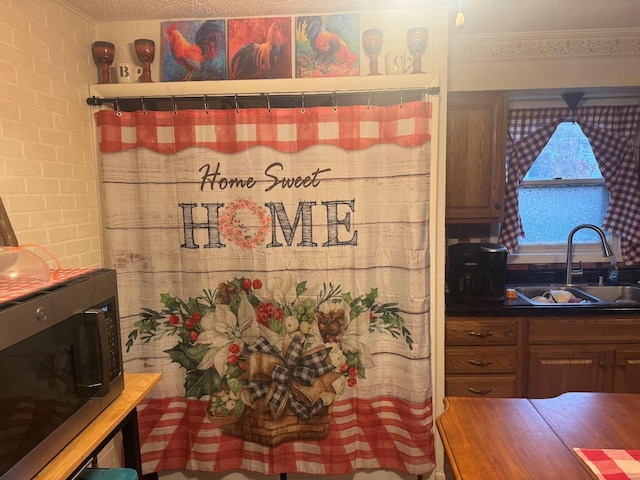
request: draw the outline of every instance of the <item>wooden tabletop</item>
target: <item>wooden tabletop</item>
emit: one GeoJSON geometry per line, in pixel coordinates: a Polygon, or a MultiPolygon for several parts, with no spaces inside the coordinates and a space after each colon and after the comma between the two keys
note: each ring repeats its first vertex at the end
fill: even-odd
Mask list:
{"type": "Polygon", "coordinates": [[[587,466],[572,452],[574,447],[591,448],[638,449],[640,444],[640,395],[604,393],[567,393],[555,398],[545,399],[445,397],[445,412],[436,421],[454,475],[460,480],[514,480],[536,480],[548,478],[572,480],[590,480],[594,478],[587,466]]]}
{"type": "Polygon", "coordinates": [[[123,392],[89,425],[81,432],[34,478],[38,480],[48,480],[67,479],[91,454],[100,444],[124,419],[152,389],[160,381],[161,373],[147,373],[143,374],[124,374],[125,387],[123,392]]]}

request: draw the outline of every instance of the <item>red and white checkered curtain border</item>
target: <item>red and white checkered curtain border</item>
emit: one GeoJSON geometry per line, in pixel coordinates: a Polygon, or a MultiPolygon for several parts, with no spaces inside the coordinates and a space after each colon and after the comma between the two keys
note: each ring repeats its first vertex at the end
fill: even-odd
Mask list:
{"type": "Polygon", "coordinates": [[[171,154],[193,146],[208,148],[224,153],[237,153],[255,146],[267,146],[281,152],[297,152],[314,145],[325,144],[337,146],[346,150],[361,150],[380,143],[391,143],[406,147],[419,146],[430,140],[431,104],[419,100],[389,107],[381,107],[366,105],[333,107],[295,108],[261,109],[255,108],[241,109],[230,114],[229,110],[185,110],[164,112],[118,112],[103,110],[96,113],[100,151],[112,153],[140,147],[144,147],[159,153],[171,154]]]}
{"type": "MultiPolygon", "coordinates": [[[[640,189],[635,145],[640,119],[640,105],[623,105],[619,106],[597,106],[577,108],[573,113],[574,119],[579,125],[590,142],[606,185],[611,197],[602,227],[620,236],[621,240],[623,259],[626,264],[640,263],[640,189]]],[[[509,114],[509,133],[507,145],[507,180],[505,194],[505,218],[499,240],[512,252],[517,249],[518,239],[525,236],[518,210],[518,192],[519,186],[530,167],[546,145],[560,123],[572,113],[568,108],[512,109],[509,114]]]]}

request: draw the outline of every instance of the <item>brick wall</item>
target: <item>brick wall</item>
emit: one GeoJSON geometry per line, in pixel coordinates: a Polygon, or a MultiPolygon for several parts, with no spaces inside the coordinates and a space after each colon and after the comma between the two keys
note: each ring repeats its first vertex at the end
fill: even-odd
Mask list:
{"type": "Polygon", "coordinates": [[[96,24],[61,5],[55,0],[0,0],[0,140],[0,194],[20,244],[35,243],[46,248],[59,259],[63,268],[97,266],[102,265],[96,163],[91,109],[85,104],[89,84],[97,81],[97,69],[91,56],[90,45],[96,38],[96,24]]]}

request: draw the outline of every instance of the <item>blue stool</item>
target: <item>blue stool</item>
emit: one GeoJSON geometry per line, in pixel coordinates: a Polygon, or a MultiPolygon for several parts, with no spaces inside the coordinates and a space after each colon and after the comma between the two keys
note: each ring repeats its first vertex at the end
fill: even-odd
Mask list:
{"type": "Polygon", "coordinates": [[[76,479],[79,480],[138,480],[139,478],[136,470],[127,468],[88,468],[83,470],[76,479]]]}

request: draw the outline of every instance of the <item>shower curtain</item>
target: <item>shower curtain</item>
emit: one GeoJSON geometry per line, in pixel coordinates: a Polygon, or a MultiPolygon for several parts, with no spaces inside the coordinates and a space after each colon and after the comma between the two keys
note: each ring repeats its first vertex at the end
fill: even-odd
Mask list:
{"type": "Polygon", "coordinates": [[[125,372],[163,372],[162,381],[138,409],[144,473],[178,469],[213,471],[243,469],[268,474],[292,472],[333,475],[364,469],[392,469],[413,474],[429,474],[434,467],[429,321],[429,211],[431,103],[418,101],[382,107],[369,105],[336,107],[115,112],[105,110],[97,112],[105,233],[106,266],[117,270],[125,372]]]}

